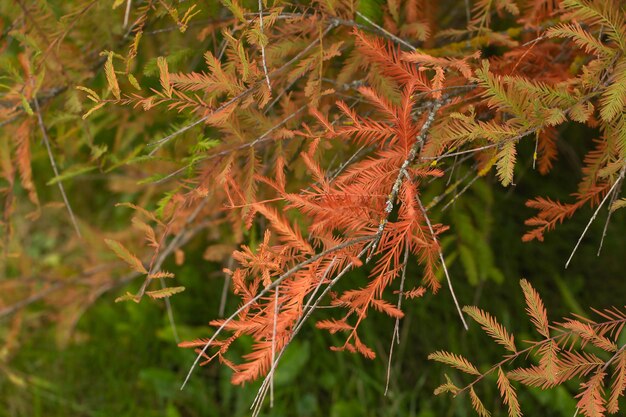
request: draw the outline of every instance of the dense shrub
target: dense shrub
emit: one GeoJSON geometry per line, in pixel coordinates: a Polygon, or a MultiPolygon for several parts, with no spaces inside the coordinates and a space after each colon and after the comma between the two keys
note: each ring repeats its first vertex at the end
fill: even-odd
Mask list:
{"type": "MultiPolygon", "coordinates": [[[[0,316],[13,320],[4,333],[6,363],[30,335],[22,320],[36,313],[56,320],[58,344],[67,345],[87,308],[105,293],[123,291],[114,301],[139,303],[148,298],[164,303],[174,339],[197,353],[183,386],[197,367],[215,360],[232,371],[231,383],[244,384],[262,378],[252,412],[260,412],[267,394],[273,405],[275,369],[307,322],[334,335],[332,349],[376,359],[380,335],[361,329],[373,315],[387,315],[392,332],[388,356],[387,385],[407,305],[426,297],[459,315],[453,325],[422,314],[422,325],[450,327],[460,338],[472,317],[508,354],[492,367],[483,370],[443,346],[429,357],[476,377],[469,382],[447,376],[436,392],[469,393],[472,407],[482,416],[491,415],[473,386],[494,376],[509,416],[520,416],[522,410],[514,382],[547,389],[578,381],[577,412],[590,417],[616,413],[626,385],[626,355],[622,332],[626,317],[624,307],[597,306],[597,320],[570,315],[561,322],[551,322],[534,283],[533,264],[509,269],[500,249],[489,245],[491,239],[543,242],[549,232],[582,210],[589,214],[573,241],[566,240],[567,268],[595,220],[602,216],[600,247],[610,229],[611,214],[626,206],[621,194],[626,172],[626,21],[620,0],[407,0],[319,1],[306,3],[232,1],[3,1],[3,87],[0,155],[3,200],[0,316]],[[198,251],[225,277],[192,288],[197,294],[217,286],[212,302],[221,305],[201,338],[180,338],[172,304],[186,290],[179,272],[198,251]],[[530,279],[521,281],[526,309],[540,338],[522,349],[519,339],[482,308],[466,306],[475,288],[518,281],[522,272],[530,279]],[[499,200],[504,186],[515,195],[534,195],[524,205],[533,210],[521,235],[499,200]],[[580,161],[580,169],[553,167],[563,157],[580,161]],[[528,356],[531,362],[509,370],[505,365],[528,356]],[[517,186],[527,176],[544,178],[517,186]],[[581,143],[568,141],[574,130],[581,143]]],[[[195,259],[187,274],[206,274],[206,265],[195,259]]]]}

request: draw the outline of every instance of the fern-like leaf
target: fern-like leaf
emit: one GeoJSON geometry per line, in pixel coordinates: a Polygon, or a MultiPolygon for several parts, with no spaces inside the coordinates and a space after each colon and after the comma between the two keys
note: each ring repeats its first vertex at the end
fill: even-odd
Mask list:
{"type": "Polygon", "coordinates": [[[184,291],[186,287],[180,286],[176,287],[169,287],[158,290],[150,291],[146,291],[146,295],[154,299],[158,299],[171,297],[173,295],[184,291]]]}
{"type": "Polygon", "coordinates": [[[613,121],[619,114],[626,112],[626,58],[622,57],[615,66],[611,84],[607,88],[603,94],[600,101],[601,105],[600,114],[603,120],[607,122],[613,121]]]}
{"type": "Polygon", "coordinates": [[[522,415],[519,403],[517,398],[517,394],[514,388],[511,384],[509,380],[501,368],[498,368],[498,377],[497,384],[504,402],[508,407],[508,413],[509,417],[521,417],[522,415]]]}
{"type": "Polygon", "coordinates": [[[619,400],[623,395],[626,388],[626,350],[622,350],[618,354],[617,363],[612,377],[613,381],[610,391],[610,395],[607,404],[607,411],[612,414],[619,412],[619,400]]]}
{"type": "Polygon", "coordinates": [[[604,417],[605,408],[604,389],[603,391],[605,372],[597,372],[589,381],[581,384],[582,392],[576,397],[579,398],[577,405],[585,417],[604,417]]]}
{"type": "Polygon", "coordinates": [[[550,338],[549,328],[549,324],[546,310],[542,300],[539,294],[526,279],[522,279],[520,282],[524,295],[526,303],[526,310],[537,330],[540,334],[547,338],[550,338]]]}
{"type": "Polygon", "coordinates": [[[514,341],[514,337],[492,316],[488,313],[474,306],[467,306],[462,309],[478,323],[479,323],[485,332],[495,340],[499,344],[500,344],[513,353],[517,352],[514,341]]]}
{"type": "Polygon", "coordinates": [[[516,158],[516,149],[515,142],[511,141],[507,141],[502,145],[502,149],[498,152],[496,165],[498,177],[500,180],[503,186],[508,186],[512,184],[513,180],[514,170],[516,158]]]}
{"type": "Polygon", "coordinates": [[[478,396],[475,391],[473,387],[470,387],[470,397],[472,406],[477,413],[480,417],[490,417],[491,413],[487,410],[478,396]]]}
{"type": "Polygon", "coordinates": [[[105,239],[105,243],[113,250],[118,257],[124,261],[134,270],[142,274],[147,274],[148,272],[140,260],[127,249],[119,242],[109,239],[105,239]]]}
{"type": "Polygon", "coordinates": [[[432,360],[451,366],[464,372],[471,375],[481,375],[477,368],[470,362],[465,358],[459,355],[454,354],[449,352],[442,351],[438,351],[429,355],[427,359],[432,360]]]}

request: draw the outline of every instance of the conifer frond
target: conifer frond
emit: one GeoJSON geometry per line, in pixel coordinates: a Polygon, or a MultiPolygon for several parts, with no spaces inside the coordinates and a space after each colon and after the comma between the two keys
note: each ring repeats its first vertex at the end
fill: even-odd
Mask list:
{"type": "Polygon", "coordinates": [[[558,343],[553,340],[548,339],[548,342],[543,344],[538,350],[540,368],[546,381],[544,388],[555,386],[559,383],[559,379],[560,359],[558,355],[560,350],[558,343]]]}
{"type": "Polygon", "coordinates": [[[496,163],[498,176],[503,186],[508,186],[513,183],[513,179],[516,156],[517,153],[515,143],[511,141],[507,141],[502,145],[502,149],[497,153],[497,161],[496,163]]]}
{"type": "Polygon", "coordinates": [[[277,211],[262,204],[256,204],[252,207],[264,216],[269,220],[271,225],[282,238],[288,243],[299,249],[305,254],[313,254],[314,251],[310,244],[303,238],[300,232],[296,227],[292,227],[286,219],[279,215],[277,211]]]}
{"type": "Polygon", "coordinates": [[[497,384],[502,398],[504,403],[508,406],[508,413],[509,417],[521,417],[522,415],[517,397],[517,393],[511,384],[509,380],[501,368],[498,368],[498,377],[497,384]]]}
{"type": "Polygon", "coordinates": [[[554,162],[558,157],[557,141],[558,131],[553,127],[549,127],[538,133],[537,138],[538,142],[537,146],[538,150],[537,160],[538,170],[542,175],[547,175],[551,170],[554,162]]]}
{"type": "Polygon", "coordinates": [[[104,53],[108,56],[107,57],[104,68],[107,82],[109,89],[115,98],[119,100],[122,97],[120,96],[121,92],[115,72],[113,61],[113,52],[104,53]]]}
{"type": "Polygon", "coordinates": [[[532,366],[528,368],[518,368],[511,371],[507,374],[509,378],[513,380],[529,386],[536,387],[540,387],[544,389],[551,387],[556,384],[546,378],[545,371],[539,367],[535,366],[532,366]]]}
{"type": "Polygon", "coordinates": [[[549,323],[546,309],[539,294],[530,284],[526,279],[522,279],[520,282],[524,295],[526,303],[526,310],[532,322],[539,333],[546,338],[550,338],[549,323]]]}
{"type": "Polygon", "coordinates": [[[577,45],[585,50],[585,52],[599,56],[605,57],[611,55],[613,51],[590,33],[582,28],[578,22],[574,22],[570,24],[562,23],[548,29],[547,34],[552,37],[569,38],[573,40],[577,45]]]}
{"type": "Polygon", "coordinates": [[[619,1],[613,0],[563,0],[562,4],[568,10],[572,11],[571,18],[583,20],[592,25],[604,25],[607,30],[607,34],[611,40],[617,43],[622,51],[626,51],[626,23],[623,10],[620,6],[619,1]]]}
{"type": "Polygon", "coordinates": [[[434,394],[437,395],[449,392],[455,395],[459,388],[451,381],[447,374],[443,374],[446,380],[447,381],[439,386],[434,390],[434,394]]]}
{"type": "Polygon", "coordinates": [[[417,287],[417,288],[404,292],[403,296],[409,299],[410,299],[422,297],[426,292],[426,289],[423,287],[417,287]]]}
{"type": "Polygon", "coordinates": [[[433,68],[444,68],[453,69],[457,71],[465,78],[469,80],[473,75],[473,71],[472,67],[468,62],[469,60],[478,59],[480,56],[480,52],[477,52],[472,55],[462,59],[434,57],[419,51],[413,52],[406,52],[402,54],[403,60],[427,66],[433,68]]]}
{"type": "Polygon", "coordinates": [[[391,317],[400,319],[404,317],[404,313],[392,304],[384,300],[378,299],[371,300],[371,304],[376,310],[384,313],[391,317]]]}
{"type": "Polygon", "coordinates": [[[626,352],[622,347],[622,351],[618,352],[618,357],[612,379],[613,381],[611,385],[609,398],[606,407],[608,412],[615,415],[619,410],[619,400],[623,395],[626,388],[626,352]]]}
{"type": "Polygon", "coordinates": [[[513,353],[517,352],[514,341],[514,337],[492,316],[488,313],[474,306],[467,306],[462,309],[467,314],[478,323],[479,323],[485,332],[495,340],[499,344],[500,344],[513,353]]]}
{"type": "Polygon", "coordinates": [[[526,233],[521,240],[528,241],[535,239],[543,241],[544,232],[555,228],[558,223],[562,223],[565,219],[570,217],[593,197],[588,195],[588,197],[575,203],[566,204],[546,198],[538,197],[536,199],[527,201],[526,206],[539,210],[538,215],[525,221],[526,225],[535,227],[536,228],[526,233]]]}
{"type": "Polygon", "coordinates": [[[564,381],[572,379],[572,378],[581,376],[583,377],[596,370],[597,370],[604,365],[604,361],[595,355],[589,352],[565,351],[561,358],[561,365],[559,368],[559,380],[564,381]]]}
{"type": "Polygon", "coordinates": [[[603,417],[606,410],[605,405],[604,392],[603,388],[604,384],[604,380],[606,373],[599,371],[594,374],[588,382],[581,384],[582,392],[576,397],[580,399],[577,404],[578,407],[586,417],[603,417]]]}
{"type": "Polygon", "coordinates": [[[333,334],[339,331],[349,331],[353,330],[353,327],[349,325],[349,324],[342,320],[337,320],[333,319],[331,320],[321,320],[316,323],[316,328],[324,329],[328,331],[333,334]]]}
{"type": "MultiPolygon", "coordinates": [[[[453,391],[455,396],[465,391],[473,390],[476,383],[484,379],[487,375],[498,372],[497,384],[510,416],[522,416],[517,394],[509,379],[519,382],[524,385],[548,389],[572,380],[580,379],[581,387],[578,396],[578,407],[585,416],[603,416],[605,409],[617,411],[619,400],[626,388],[624,382],[625,346],[617,347],[616,342],[626,322],[626,314],[619,309],[611,308],[596,312],[603,320],[597,321],[575,317],[560,323],[549,324],[543,303],[538,294],[525,279],[521,283],[528,306],[527,310],[533,323],[543,338],[538,341],[529,341],[530,347],[509,353],[500,361],[483,373],[475,376],[475,380],[468,385],[453,391]],[[503,367],[521,357],[531,355],[538,358],[539,365],[532,364],[525,367],[520,367],[506,373],[503,367]],[[604,398],[604,379],[610,366],[614,367],[612,384],[608,402],[604,398]],[[613,355],[607,359],[600,357],[588,350],[588,345],[593,345],[593,349],[599,348],[613,355]],[[549,329],[556,335],[551,337],[549,329]]],[[[477,315],[494,333],[498,330],[496,322],[483,314],[475,307],[467,310],[472,316],[477,315]]],[[[458,369],[463,362],[452,354],[448,353],[440,361],[458,369]]],[[[501,345],[504,335],[491,336],[501,345]]]]}
{"type": "Polygon", "coordinates": [[[475,366],[465,358],[459,355],[454,354],[449,352],[441,351],[436,351],[438,352],[431,353],[428,357],[429,360],[433,360],[453,367],[471,375],[482,375],[475,366]]]}
{"type": "Polygon", "coordinates": [[[356,44],[362,54],[369,59],[369,63],[363,62],[363,64],[377,64],[385,76],[388,76],[401,85],[408,84],[411,82],[415,83],[419,91],[430,91],[430,86],[423,73],[419,71],[416,67],[402,60],[400,50],[395,48],[392,44],[379,38],[372,38],[365,35],[361,32],[355,30],[356,44]]]}
{"type": "Polygon", "coordinates": [[[470,391],[471,404],[474,409],[480,417],[490,417],[491,413],[487,410],[478,396],[475,391],[473,387],[471,387],[469,391],[470,391]]]}
{"type": "Polygon", "coordinates": [[[24,188],[28,193],[30,201],[37,206],[39,206],[39,201],[35,185],[34,186],[31,164],[30,126],[29,121],[24,121],[17,130],[16,135],[16,148],[15,152],[18,171],[20,175],[21,183],[24,188]]]}
{"type": "MultiPolygon", "coordinates": [[[[199,354],[191,369],[216,360],[233,370],[233,382],[241,384],[265,377],[252,417],[256,417],[283,353],[306,323],[324,308],[327,315],[317,325],[345,342],[334,348],[373,358],[377,356],[360,327],[377,310],[397,322],[406,312],[388,301],[393,294],[416,303],[429,291],[438,292],[443,272],[452,291],[446,260],[460,259],[469,285],[501,279],[493,253],[476,242],[494,237],[488,219],[472,211],[481,203],[492,204],[485,179],[495,165],[495,185],[511,186],[534,145],[538,172],[527,170],[524,179],[549,174],[553,166],[572,178],[579,175],[569,164],[554,164],[561,151],[584,150],[581,179],[569,202],[550,196],[534,198],[526,204],[537,211],[523,240],[543,240],[544,234],[585,207],[617,209],[626,206],[621,195],[626,151],[626,20],[621,0],[489,0],[465,1],[446,1],[442,10],[435,0],[379,1],[325,0],[292,4],[222,0],[198,14],[199,6],[166,0],[128,1],[125,16],[118,16],[123,0],[112,1],[116,15],[93,0],[36,1],[3,8],[8,23],[1,38],[3,91],[0,106],[0,194],[2,202],[0,267],[12,276],[0,282],[2,297],[2,317],[40,300],[55,307],[65,324],[76,312],[65,312],[143,274],[143,283],[136,293],[121,290],[117,301],[164,298],[173,325],[168,298],[183,287],[154,289],[149,286],[170,279],[196,249],[227,277],[219,312],[236,305],[231,315],[206,322],[215,327],[212,337],[181,344],[199,354]],[[56,203],[39,201],[43,184],[78,179],[77,174],[95,171],[102,191],[139,201],[127,219],[133,228],[114,227],[114,241],[99,236],[114,225],[99,220],[88,226],[90,208],[111,198],[80,202],[86,241],[70,239],[54,248],[64,261],[37,260],[23,245],[42,233],[42,224],[28,221],[56,203]],[[41,157],[49,156],[56,171],[52,148],[69,168],[51,179],[37,175],[41,157]],[[459,202],[447,225],[430,222],[441,217],[436,204],[446,197],[459,202]],[[38,152],[31,133],[39,119],[49,152],[38,152]],[[584,132],[572,149],[559,133],[584,132]],[[87,271],[101,260],[104,267],[74,279],[67,271],[87,271]],[[404,275],[415,267],[417,280],[404,286],[404,275]],[[350,279],[344,278],[358,267],[367,272],[350,279]],[[421,201],[435,192],[442,194],[424,206],[421,201]],[[173,259],[171,273],[162,269],[172,254],[173,259]],[[13,279],[37,274],[44,278],[13,279]],[[226,302],[229,290],[237,299],[226,302]]],[[[491,415],[478,396],[478,383],[497,375],[497,385],[511,416],[522,415],[513,383],[548,389],[561,384],[582,383],[578,405],[585,416],[617,411],[626,383],[623,337],[626,315],[621,307],[597,311],[595,320],[574,316],[551,323],[541,298],[528,281],[521,281],[528,317],[539,335],[522,347],[496,317],[474,306],[464,309],[506,353],[491,368],[479,368],[461,356],[442,350],[429,357],[472,376],[469,386],[458,387],[448,377],[435,393],[469,394],[472,406],[481,417],[491,415]],[[611,388],[604,403],[603,384],[610,374],[611,388]]],[[[68,234],[46,229],[44,235],[64,239],[68,234]]],[[[93,179],[90,174],[71,186],[78,187],[93,179]]]]}
{"type": "Polygon", "coordinates": [[[172,94],[172,89],[167,61],[164,57],[157,57],[157,64],[159,69],[160,79],[161,86],[165,95],[170,98],[172,94]]]}
{"type": "Polygon", "coordinates": [[[158,272],[147,275],[151,279],[174,278],[175,275],[173,273],[165,271],[160,271],[158,272]]]}
{"type": "Polygon", "coordinates": [[[588,342],[599,348],[608,352],[614,352],[618,350],[617,346],[614,342],[603,336],[598,334],[594,328],[590,324],[581,322],[577,320],[568,319],[565,323],[562,324],[563,327],[572,331],[580,337],[585,343],[588,342]]]}
{"type": "Polygon", "coordinates": [[[185,287],[179,286],[177,287],[168,287],[158,290],[150,291],[146,291],[145,294],[154,299],[168,298],[172,296],[185,290],[185,287]]]}
{"type": "Polygon", "coordinates": [[[618,115],[626,113],[626,57],[622,57],[618,61],[613,70],[612,82],[611,82],[603,94],[600,100],[601,107],[600,114],[603,120],[607,122],[613,121],[618,115]]]}
{"type": "Polygon", "coordinates": [[[111,239],[105,239],[105,243],[113,250],[118,257],[124,261],[134,270],[140,273],[144,274],[148,273],[142,262],[119,242],[111,239]]]}
{"type": "Polygon", "coordinates": [[[515,16],[519,14],[519,9],[514,0],[478,0],[474,5],[472,12],[475,15],[469,25],[475,27],[482,29],[490,25],[493,12],[495,11],[499,13],[505,11],[515,16]]]}

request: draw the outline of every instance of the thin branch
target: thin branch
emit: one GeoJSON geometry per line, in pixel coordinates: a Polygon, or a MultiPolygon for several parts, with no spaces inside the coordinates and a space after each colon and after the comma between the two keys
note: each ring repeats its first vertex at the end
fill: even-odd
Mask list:
{"type": "MultiPolygon", "coordinates": [[[[394,329],[391,340],[389,356],[387,368],[386,381],[384,396],[387,396],[389,385],[391,373],[391,367],[394,348],[395,343],[400,344],[399,331],[399,326],[400,318],[396,318],[394,329]]],[[[409,244],[405,244],[405,249],[399,293],[397,305],[397,309],[401,310],[404,287],[409,254],[409,244]]]]}
{"type": "MultiPolygon", "coordinates": [[[[262,64],[264,71],[265,79],[268,87],[270,91],[272,90],[269,76],[267,66],[266,59],[265,46],[262,38],[260,42],[262,59],[262,64]]],[[[259,25],[261,37],[263,37],[264,33],[263,9],[263,0],[258,0],[259,18],[259,25]]]]}
{"type": "Polygon", "coordinates": [[[434,232],[433,228],[426,211],[418,195],[416,198],[433,239],[434,243],[437,245],[439,258],[441,262],[442,266],[447,282],[449,289],[451,294],[459,316],[464,326],[465,330],[468,330],[468,326],[465,320],[461,309],[453,288],[452,284],[442,252],[441,248],[434,232]]]}
{"type": "Polygon", "coordinates": [[[610,196],[615,188],[622,182],[626,173],[626,162],[624,166],[621,170],[619,176],[615,182],[611,187],[594,212],[591,218],[584,229],[566,263],[564,268],[568,267],[573,257],[590,226],[595,219],[601,209],[606,201],[610,196]]]}
{"type": "MultiPolygon", "coordinates": [[[[229,274],[225,274],[225,278],[222,290],[219,307],[218,314],[219,317],[224,317],[226,305],[228,293],[231,278],[229,274]]],[[[234,262],[232,255],[228,262],[228,269],[232,269],[234,262]]]]}
{"type": "Polygon", "coordinates": [[[471,12],[470,1],[468,0],[464,0],[465,6],[465,11],[466,15],[467,25],[469,27],[471,20],[471,12]]]}
{"type": "Polygon", "coordinates": [[[606,221],[605,222],[597,254],[599,257],[603,246],[604,239],[605,239],[608,228],[612,215],[613,211],[612,212],[611,208],[613,205],[619,194],[619,190],[616,188],[613,192],[611,197],[608,203],[609,210],[606,221]]]}
{"type": "MultiPolygon", "coordinates": [[[[80,274],[73,278],[58,282],[12,305],[3,308],[0,312],[0,319],[15,313],[15,312],[43,299],[47,296],[55,292],[63,289],[72,284],[80,283],[81,280],[103,270],[108,269],[120,264],[118,261],[97,266],[80,274]]],[[[201,230],[207,225],[200,225],[187,231],[182,238],[177,240],[175,246],[164,251],[159,256],[158,263],[160,264],[176,249],[184,245],[201,230]]],[[[117,280],[104,285],[100,289],[92,298],[95,299],[106,292],[118,287],[126,285],[141,275],[134,271],[123,276],[117,280]]]]}
{"type": "MultiPolygon", "coordinates": [[[[191,215],[188,216],[180,232],[171,240],[166,248],[159,254],[157,248],[153,258],[154,259],[151,263],[149,275],[158,272],[166,258],[173,252],[180,247],[179,243],[184,237],[188,227],[197,217],[208,202],[208,197],[202,200],[194,210],[191,215]]],[[[148,285],[152,280],[147,276],[136,295],[137,297],[142,298],[148,285]]]]}
{"type": "Polygon", "coordinates": [[[443,212],[449,207],[463,194],[480,178],[480,175],[475,175],[473,179],[466,184],[463,188],[463,189],[454,195],[452,199],[441,209],[441,212],[443,212]]]}
{"type": "Polygon", "coordinates": [[[412,45],[404,40],[394,35],[379,25],[374,22],[366,16],[357,10],[355,14],[362,18],[367,22],[383,33],[391,39],[400,44],[406,47],[412,51],[416,51],[416,48],[412,45]]]}
{"type": "Polygon", "coordinates": [[[458,156],[459,155],[455,156],[448,178],[446,182],[446,187],[450,185],[451,182],[454,175],[455,170],[458,160],[458,156]]]}
{"type": "Polygon", "coordinates": [[[608,368],[620,355],[622,353],[626,350],[626,343],[620,347],[608,361],[606,361],[602,368],[601,367],[600,372],[605,372],[608,368]]]}
{"type": "MultiPolygon", "coordinates": [[[[273,364],[276,356],[276,346],[277,324],[277,319],[279,311],[279,294],[280,286],[276,286],[275,293],[274,301],[275,305],[273,321],[272,339],[271,360],[273,364]]],[[[274,374],[275,373],[271,372],[270,381],[270,408],[273,408],[274,400],[274,374]]]]}
{"type": "MultiPolygon", "coordinates": [[[[166,297],[164,301],[165,301],[166,310],[170,327],[172,330],[174,338],[177,344],[180,343],[180,340],[171,304],[170,297],[166,297]]],[[[165,289],[167,286],[163,277],[159,277],[161,289],[165,289]]]]}
{"type": "MultiPolygon", "coordinates": [[[[51,286],[42,290],[37,293],[33,294],[26,298],[19,301],[0,310],[0,319],[13,314],[19,310],[27,306],[43,299],[48,295],[61,289],[65,287],[68,284],[65,282],[57,282],[51,286]]],[[[81,274],[75,279],[71,280],[71,282],[76,282],[85,275],[81,274]]]]}
{"type": "MultiPolygon", "coordinates": [[[[47,130],[44,124],[38,99],[37,99],[36,94],[33,98],[39,126],[42,134],[43,139],[47,152],[55,177],[59,177],[59,172],[53,155],[47,130]]],[[[68,199],[63,185],[62,180],[58,180],[57,183],[74,228],[79,238],[82,238],[82,236],[76,219],[68,199]]]]}
{"type": "Polygon", "coordinates": [[[462,178],[456,181],[451,185],[447,187],[444,191],[433,198],[425,207],[428,212],[434,207],[440,203],[443,199],[454,191],[458,185],[467,179],[473,172],[468,170],[462,178]]]}
{"type": "Polygon", "coordinates": [[[123,27],[124,28],[126,28],[128,24],[131,8],[132,0],[127,0],[127,1],[124,18],[123,27]]]}

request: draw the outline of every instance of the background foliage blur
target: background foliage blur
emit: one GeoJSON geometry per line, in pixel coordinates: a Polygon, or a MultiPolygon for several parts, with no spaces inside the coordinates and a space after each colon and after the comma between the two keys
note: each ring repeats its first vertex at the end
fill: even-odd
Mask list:
{"type": "MultiPolygon", "coordinates": [[[[246,416],[259,384],[231,387],[227,367],[210,366],[197,371],[184,391],[178,389],[195,355],[177,347],[162,302],[116,304],[112,301],[127,290],[124,286],[105,287],[106,291],[82,299],[81,289],[55,294],[54,305],[64,305],[51,317],[46,301],[0,317],[0,416],[246,416]]],[[[564,199],[577,185],[588,132],[574,125],[561,133],[559,144],[562,153],[548,181],[532,169],[532,143],[521,144],[516,186],[504,189],[492,178],[482,178],[460,199],[435,220],[455,225],[441,240],[460,303],[477,305],[495,314],[518,335],[530,331],[518,282],[523,277],[533,280],[554,320],[569,312],[585,314],[587,306],[608,307],[626,300],[626,287],[623,283],[626,218],[623,210],[615,213],[599,259],[596,253],[605,219],[594,222],[571,266],[566,271],[563,265],[592,212],[585,209],[542,242],[521,243],[525,220],[533,214],[523,203],[539,194],[564,199]]],[[[153,168],[129,161],[139,153],[141,142],[190,121],[153,112],[136,119],[130,109],[115,109],[83,121],[84,104],[78,92],[72,89],[48,99],[47,124],[55,133],[55,151],[64,176],[64,185],[77,216],[90,218],[84,225],[85,244],[75,238],[61,201],[43,143],[32,143],[32,172],[41,205],[39,216],[29,216],[34,207],[20,205],[10,225],[3,224],[4,253],[0,267],[0,307],[11,305],[11,297],[20,298],[20,289],[1,284],[19,276],[25,280],[52,277],[75,279],[75,265],[95,266],[95,253],[113,260],[101,237],[129,233],[130,211],[114,204],[138,200],[154,207],[165,197],[158,186],[140,182],[153,168]]],[[[467,397],[455,401],[431,395],[443,379],[443,368],[425,360],[430,352],[442,348],[465,354],[478,364],[488,365],[501,353],[474,324],[464,333],[448,293],[443,291],[437,296],[406,304],[406,316],[401,323],[401,344],[394,357],[389,394],[384,396],[387,355],[394,321],[374,315],[361,327],[364,340],[377,351],[378,358],[371,362],[347,352],[332,352],[326,347],[340,342],[308,325],[288,351],[276,374],[276,396],[273,409],[265,408],[264,416],[472,416],[467,397]]],[[[171,300],[181,340],[205,336],[209,319],[217,318],[224,280],[223,265],[203,258],[207,236],[197,235],[186,245],[184,265],[168,260],[165,266],[187,290],[171,300]]],[[[124,36],[123,6],[111,12],[111,1],[95,2],[79,21],[77,33],[89,33],[90,40],[69,46],[82,56],[69,71],[75,79],[95,77],[92,85],[106,85],[98,51],[117,48],[124,36]],[[117,24],[101,24],[115,19],[117,24]]],[[[185,34],[173,29],[168,19],[155,19],[145,33],[137,63],[147,77],[156,75],[155,56],[167,56],[170,66],[193,70],[202,66],[199,58],[212,39],[197,40],[205,25],[192,23],[185,34]]],[[[565,386],[548,392],[523,388],[518,395],[527,415],[572,416],[575,410],[574,387],[565,386]]],[[[0,2],[3,50],[0,59],[4,81],[16,76],[15,61],[19,48],[12,30],[24,2],[4,0],[0,2]]],[[[192,21],[217,25],[228,13],[214,0],[199,2],[203,13],[192,21]]],[[[359,10],[374,21],[380,21],[378,0],[360,1],[359,10]]],[[[492,383],[482,396],[486,405],[500,404],[492,383]]],[[[460,2],[445,1],[440,9],[441,20],[455,17],[450,11],[460,2]]],[[[52,16],[60,17],[63,2],[41,2],[52,16]]],[[[352,282],[365,281],[367,271],[359,270],[347,278],[352,282]]],[[[229,298],[226,311],[232,311],[237,301],[229,298]]],[[[418,272],[409,267],[408,278],[417,279],[418,272]]],[[[236,352],[245,352],[248,346],[238,342],[236,352]]],[[[455,174],[459,179],[466,173],[460,167],[455,174]]],[[[431,189],[433,196],[442,190],[431,189]]]]}

